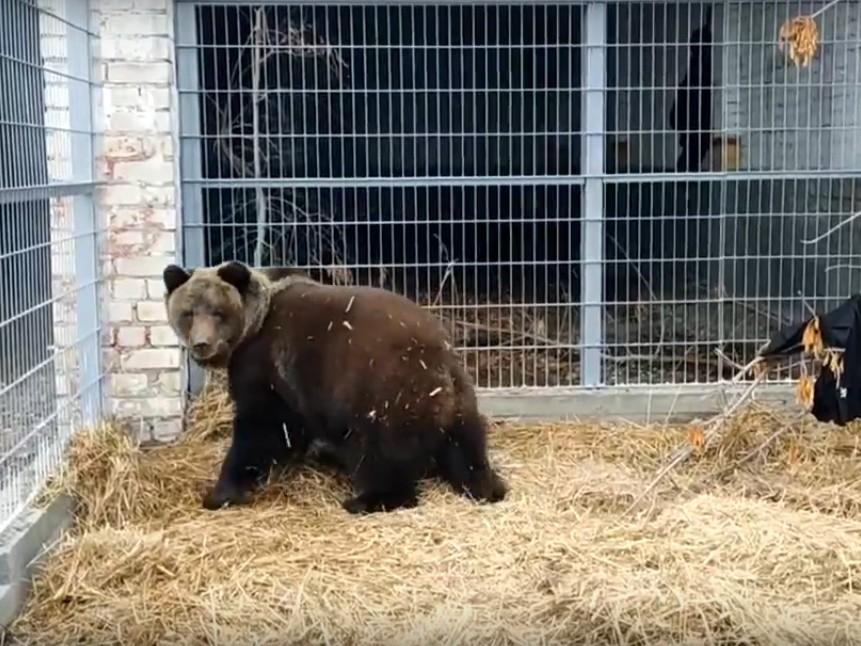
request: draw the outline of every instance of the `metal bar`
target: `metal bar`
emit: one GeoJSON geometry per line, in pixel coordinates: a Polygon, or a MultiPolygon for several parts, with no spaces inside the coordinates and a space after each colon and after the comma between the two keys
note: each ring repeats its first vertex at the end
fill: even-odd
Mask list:
{"type": "MultiPolygon", "coordinates": [[[[464,6],[464,0],[375,0],[361,4],[356,3],[355,0],[306,0],[300,4],[308,6],[336,6],[340,5],[351,6],[412,6],[464,6]]],[[[178,5],[187,4],[192,4],[196,6],[256,6],[260,4],[260,0],[176,0],[178,5]]],[[[468,5],[485,5],[491,6],[506,5],[523,6],[523,0],[469,0],[468,5]]],[[[543,0],[539,2],[529,3],[537,6],[546,5],[560,5],[567,6],[583,4],[582,2],[573,2],[569,0],[543,0]]],[[[275,5],[296,6],[296,3],[289,0],[269,0],[268,4],[275,5]]],[[[611,0],[601,0],[601,2],[608,2],[611,0]]],[[[661,0],[646,0],[656,2],[661,0]]]]}
{"type": "MultiPolygon", "coordinates": [[[[78,293],[77,318],[79,338],[83,340],[79,351],[81,379],[86,382],[97,382],[102,372],[100,335],[89,333],[100,328],[98,280],[99,272],[96,234],[92,233],[96,227],[96,217],[92,195],[85,194],[73,198],[74,228],[76,235],[81,236],[75,243],[75,279],[77,285],[87,285],[78,293]]],[[[71,165],[75,179],[81,182],[91,182],[95,175],[92,134],[93,126],[91,76],[90,36],[84,31],[70,29],[68,35],[69,69],[85,82],[69,81],[69,96],[70,123],[73,128],[86,133],[71,136],[71,165]]],[[[95,424],[103,413],[102,389],[98,388],[81,401],[83,421],[87,424],[95,424]]],[[[70,21],[75,24],[89,25],[89,0],[69,3],[67,10],[70,21]]]]}
{"type": "MultiPolygon", "coordinates": [[[[189,267],[206,265],[206,253],[204,239],[204,223],[203,188],[201,184],[188,180],[202,176],[203,168],[201,140],[193,138],[181,138],[180,145],[181,183],[180,204],[181,222],[178,227],[178,248],[180,252],[180,262],[189,267]]],[[[200,102],[198,94],[181,94],[179,98],[179,118],[181,131],[199,135],[201,131],[200,120],[200,102]]],[[[198,52],[193,49],[177,51],[177,82],[182,87],[199,88],[198,52]]],[[[176,37],[189,43],[197,41],[197,7],[189,4],[179,4],[176,9],[176,37]]],[[[199,366],[186,357],[186,391],[195,395],[204,385],[205,374],[199,366]]]]}
{"type": "Polygon", "coordinates": [[[72,182],[60,183],[37,186],[27,186],[7,188],[0,188],[0,205],[13,204],[43,199],[53,199],[81,195],[91,195],[100,183],[91,181],[84,182],[72,182]]]}
{"type": "Polygon", "coordinates": [[[583,185],[583,180],[580,176],[492,177],[416,177],[330,178],[326,177],[314,178],[268,178],[260,179],[248,178],[226,179],[212,179],[198,177],[183,177],[184,182],[195,185],[204,185],[208,187],[228,189],[245,189],[258,187],[275,188],[372,188],[395,187],[447,187],[508,185],[513,186],[529,186],[534,185],[547,186],[560,185],[564,186],[583,185]]]}
{"type": "MultiPolygon", "coordinates": [[[[87,21],[82,24],[76,24],[66,17],[61,16],[56,13],[42,7],[36,2],[32,0],[10,0],[16,2],[20,5],[33,8],[39,12],[43,16],[48,17],[60,24],[70,27],[75,30],[81,31],[92,37],[98,37],[98,33],[94,32],[89,29],[89,16],[87,16],[87,21]]],[[[66,0],[70,2],[74,0],[66,0]]]]}
{"type": "MultiPolygon", "coordinates": [[[[39,65],[5,54],[0,53],[0,61],[6,61],[20,66],[38,70],[44,74],[49,74],[56,77],[71,81],[78,81],[91,83],[89,77],[79,77],[71,74],[48,68],[45,68],[39,65]]],[[[87,32],[75,32],[83,36],[87,36],[87,32]]]]}
{"type": "Polygon", "coordinates": [[[259,186],[270,188],[357,188],[435,186],[581,186],[589,179],[600,179],[606,184],[624,184],[683,183],[695,180],[704,183],[739,183],[766,180],[804,180],[813,178],[832,179],[861,179],[861,173],[857,170],[837,170],[789,171],[752,171],[741,173],[665,173],[620,174],[586,173],[576,176],[543,175],[527,176],[505,176],[483,177],[472,176],[428,177],[306,177],[300,178],[276,177],[257,180],[252,178],[223,179],[196,177],[183,177],[185,183],[204,185],[214,188],[253,188],[259,186]]]}
{"type": "MultiPolygon", "coordinates": [[[[586,131],[593,134],[584,135],[582,140],[583,166],[587,175],[601,176],[604,170],[604,98],[606,81],[605,50],[607,23],[607,11],[605,5],[594,3],[588,5],[584,13],[584,37],[586,45],[582,64],[584,85],[583,115],[586,131]]],[[[603,282],[604,214],[603,183],[599,177],[586,178],[583,195],[581,257],[584,263],[581,278],[582,299],[587,302],[599,302],[603,300],[603,282]]],[[[581,310],[581,339],[586,348],[581,355],[581,385],[589,387],[598,386],[602,382],[600,348],[603,341],[603,308],[598,305],[582,305],[581,310]]]]}

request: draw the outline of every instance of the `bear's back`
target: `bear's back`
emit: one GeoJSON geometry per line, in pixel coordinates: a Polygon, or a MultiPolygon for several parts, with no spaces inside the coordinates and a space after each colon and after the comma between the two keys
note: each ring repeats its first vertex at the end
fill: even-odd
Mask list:
{"type": "Polygon", "coordinates": [[[282,377],[285,394],[292,404],[317,417],[331,417],[334,426],[337,419],[386,410],[391,419],[422,416],[442,423],[453,415],[456,407],[451,397],[455,385],[452,372],[459,369],[442,324],[436,317],[408,299],[392,292],[372,287],[346,287],[307,283],[297,283],[274,292],[268,317],[260,333],[268,338],[271,355],[282,377]],[[449,396],[441,396],[444,389],[449,396]]]}
{"type": "Polygon", "coordinates": [[[289,329],[300,337],[312,336],[323,331],[330,332],[339,328],[350,332],[350,337],[360,343],[385,331],[390,339],[414,339],[426,345],[445,345],[448,339],[446,330],[437,317],[406,297],[384,289],[365,286],[333,286],[310,282],[297,282],[274,291],[270,306],[270,316],[282,330],[289,329]]]}

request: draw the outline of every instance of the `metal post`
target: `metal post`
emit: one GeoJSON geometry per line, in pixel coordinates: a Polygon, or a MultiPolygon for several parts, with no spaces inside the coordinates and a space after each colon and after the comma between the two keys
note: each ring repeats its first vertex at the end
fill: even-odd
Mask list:
{"type": "MultiPolygon", "coordinates": [[[[84,424],[95,424],[101,416],[103,403],[102,397],[99,302],[98,285],[99,261],[95,215],[92,192],[84,192],[73,197],[76,290],[78,304],[77,319],[79,346],[81,411],[84,424]]],[[[92,134],[93,130],[89,4],[87,0],[66,3],[67,18],[73,27],[68,28],[69,114],[71,133],[71,160],[74,182],[92,182],[95,174],[92,134]]]]}
{"type": "Polygon", "coordinates": [[[603,296],[604,208],[602,176],[604,169],[605,87],[606,4],[590,3],[585,10],[584,25],[585,55],[582,62],[584,91],[583,112],[582,168],[586,177],[583,193],[581,252],[583,268],[581,275],[582,312],[581,319],[581,384],[587,387],[596,387],[602,383],[600,351],[603,340],[603,296]]]}
{"type": "MultiPolygon", "coordinates": [[[[197,35],[196,5],[179,3],[176,7],[176,33],[179,46],[177,50],[177,75],[179,98],[181,173],[181,211],[178,226],[179,236],[180,262],[187,267],[203,266],[206,262],[206,251],[204,246],[202,185],[198,181],[202,176],[199,81],[197,35]]],[[[204,382],[204,371],[190,359],[186,358],[187,391],[192,394],[199,392],[204,382]]]]}

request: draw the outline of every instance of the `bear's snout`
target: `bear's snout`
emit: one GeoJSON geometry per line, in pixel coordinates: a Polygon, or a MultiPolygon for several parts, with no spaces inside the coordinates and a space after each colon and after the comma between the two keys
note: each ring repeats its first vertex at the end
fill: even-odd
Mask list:
{"type": "Polygon", "coordinates": [[[195,359],[204,361],[212,357],[218,351],[220,344],[211,342],[208,340],[203,340],[195,339],[191,345],[191,352],[195,359]]]}
{"type": "Polygon", "coordinates": [[[204,361],[211,358],[221,350],[222,344],[213,325],[205,324],[199,324],[194,326],[190,333],[189,344],[191,352],[195,359],[200,361],[204,361]]]}

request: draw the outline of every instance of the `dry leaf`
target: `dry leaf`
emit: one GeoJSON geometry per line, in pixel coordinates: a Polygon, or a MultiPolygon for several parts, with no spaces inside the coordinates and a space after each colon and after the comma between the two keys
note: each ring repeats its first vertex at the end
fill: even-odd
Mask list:
{"type": "Polygon", "coordinates": [[[799,380],[797,388],[797,396],[798,402],[808,410],[812,408],[814,396],[814,381],[812,377],[808,375],[804,375],[799,380]]]}
{"type": "Polygon", "coordinates": [[[805,328],[803,335],[802,342],[805,351],[817,357],[824,349],[824,343],[822,338],[820,324],[818,316],[814,316],[805,328]]]}
{"type": "Polygon", "coordinates": [[[829,368],[837,380],[839,380],[843,370],[843,362],[842,353],[838,351],[829,348],[825,351],[825,355],[822,363],[824,367],[829,368]]]}
{"type": "Polygon", "coordinates": [[[689,430],[687,434],[687,438],[690,444],[699,452],[703,450],[706,440],[704,431],[699,427],[694,427],[689,430]]]}
{"type": "Polygon", "coordinates": [[[819,38],[818,28],[814,19],[809,16],[799,16],[785,22],[779,30],[778,45],[781,52],[788,44],[788,57],[798,67],[807,67],[818,50],[819,38]]]}
{"type": "Polygon", "coordinates": [[[789,466],[797,466],[801,462],[802,456],[802,452],[798,444],[793,441],[788,450],[786,460],[789,466]]]}

